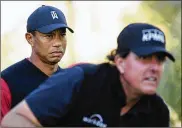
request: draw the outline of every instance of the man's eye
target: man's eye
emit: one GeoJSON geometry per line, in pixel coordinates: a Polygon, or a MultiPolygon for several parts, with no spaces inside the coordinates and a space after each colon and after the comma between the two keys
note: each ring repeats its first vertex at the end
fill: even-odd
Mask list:
{"type": "Polygon", "coordinates": [[[139,55],[139,59],[146,59],[144,57],[140,56],[139,55]]]}
{"type": "Polygon", "coordinates": [[[61,36],[66,36],[66,33],[61,33],[61,36]]]}
{"type": "Polygon", "coordinates": [[[139,59],[143,59],[143,60],[151,57],[149,56],[139,56],[139,59]]]}
{"type": "Polygon", "coordinates": [[[157,56],[157,60],[160,62],[165,62],[166,61],[166,57],[164,56],[157,56]]]}
{"type": "Polygon", "coordinates": [[[54,35],[48,34],[50,35],[45,35],[45,37],[52,37],[54,35]]]}

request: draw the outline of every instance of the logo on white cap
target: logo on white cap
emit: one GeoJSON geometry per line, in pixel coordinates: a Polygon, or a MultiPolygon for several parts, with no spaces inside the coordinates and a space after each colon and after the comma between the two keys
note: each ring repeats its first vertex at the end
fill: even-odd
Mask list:
{"type": "Polygon", "coordinates": [[[155,41],[160,41],[162,43],[166,42],[165,41],[163,32],[160,31],[156,29],[144,29],[146,30],[142,30],[142,35],[143,33],[142,40],[143,42],[150,41],[153,39],[155,41]]]}
{"type": "Polygon", "coordinates": [[[54,19],[58,19],[58,17],[56,11],[51,11],[52,18],[54,19]]]}

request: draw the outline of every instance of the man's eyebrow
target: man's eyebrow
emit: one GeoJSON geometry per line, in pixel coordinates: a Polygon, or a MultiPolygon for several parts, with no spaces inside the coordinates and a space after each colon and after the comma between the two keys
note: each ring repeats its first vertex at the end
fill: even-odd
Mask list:
{"type": "Polygon", "coordinates": [[[63,33],[66,33],[66,28],[60,28],[59,31],[63,33]]]}
{"type": "Polygon", "coordinates": [[[48,33],[42,33],[45,34],[55,34],[57,32],[62,33],[66,33],[66,30],[62,29],[58,29],[60,30],[55,30],[48,33]]]}
{"type": "Polygon", "coordinates": [[[44,33],[47,34],[54,34],[55,32],[56,31],[52,31],[48,33],[44,33]]]}

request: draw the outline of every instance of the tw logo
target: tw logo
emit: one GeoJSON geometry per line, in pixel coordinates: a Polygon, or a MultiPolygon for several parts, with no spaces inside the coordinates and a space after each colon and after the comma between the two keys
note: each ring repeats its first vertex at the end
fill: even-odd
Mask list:
{"type": "Polygon", "coordinates": [[[58,19],[58,16],[56,12],[55,11],[51,11],[52,18],[54,19],[58,19]]]}

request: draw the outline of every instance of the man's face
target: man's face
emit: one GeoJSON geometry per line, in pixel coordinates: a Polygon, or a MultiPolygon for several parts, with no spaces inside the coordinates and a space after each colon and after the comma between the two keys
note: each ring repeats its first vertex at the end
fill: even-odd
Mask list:
{"type": "Polygon", "coordinates": [[[131,53],[123,60],[124,65],[123,66],[124,74],[123,72],[123,76],[124,80],[129,84],[126,86],[129,86],[133,89],[131,90],[137,94],[153,94],[155,93],[160,81],[163,70],[163,64],[165,60],[165,56],[160,53],[144,57],[139,57],[135,54],[133,52],[129,52],[131,53]]]}
{"type": "Polygon", "coordinates": [[[67,40],[66,39],[66,33],[65,29],[58,29],[46,34],[41,33],[37,31],[35,31],[35,33],[32,38],[33,38],[33,44],[32,49],[33,51],[40,59],[42,61],[49,64],[55,64],[59,62],[65,53],[67,40]]]}

